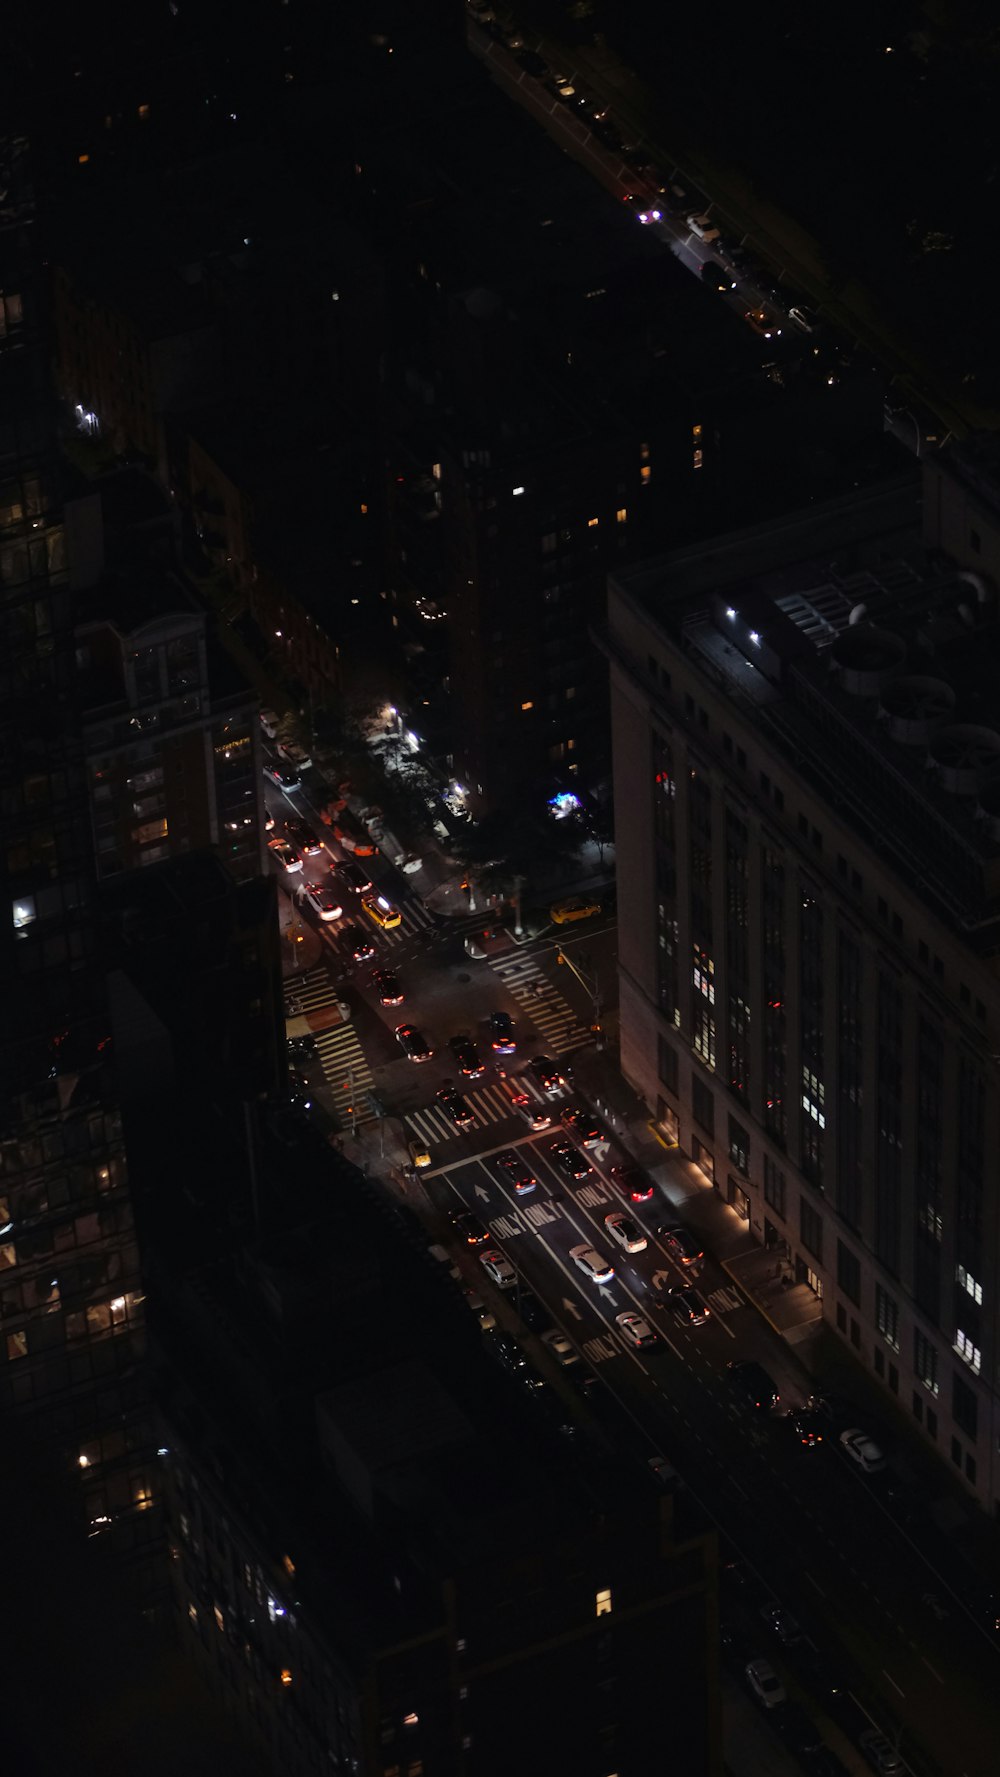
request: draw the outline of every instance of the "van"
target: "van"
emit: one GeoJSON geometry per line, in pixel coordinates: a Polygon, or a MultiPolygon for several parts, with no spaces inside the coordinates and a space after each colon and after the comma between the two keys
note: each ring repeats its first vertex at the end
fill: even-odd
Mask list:
{"type": "Polygon", "coordinates": [[[512,1108],[533,1131],[545,1130],[551,1127],[552,1119],[546,1106],[521,1087],[516,1077],[503,1079],[500,1083],[501,1089],[512,1108]]]}

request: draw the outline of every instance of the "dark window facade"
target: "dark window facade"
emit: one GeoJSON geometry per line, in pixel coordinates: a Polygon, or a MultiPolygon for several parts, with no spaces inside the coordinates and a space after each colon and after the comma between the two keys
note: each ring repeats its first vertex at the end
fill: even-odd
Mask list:
{"type": "Polygon", "coordinates": [[[666,1038],[661,1035],[658,1038],[658,1075],[661,1083],[676,1095],[678,1091],[678,1057],[677,1052],[666,1038]]]}
{"type": "Polygon", "coordinates": [[[803,1247],[822,1262],[823,1234],[823,1218],[803,1193],[800,1197],[800,1236],[803,1247]]]}
{"type": "Polygon", "coordinates": [[[943,1229],[942,1186],[944,1046],[940,1025],[922,1012],[918,1020],[917,1045],[917,1093],[914,1258],[914,1294],[919,1307],[938,1325],[941,1312],[941,1248],[943,1229]]]}
{"type": "Polygon", "coordinates": [[[850,1247],[838,1238],[837,1249],[837,1281],[839,1290],[856,1306],[860,1306],[861,1288],[861,1268],[859,1258],[850,1247]]]}
{"type": "Polygon", "coordinates": [[[863,1000],[862,951],[854,937],[842,929],[838,934],[837,974],[838,982],[838,1116],[837,1139],[837,1202],[839,1213],[850,1227],[859,1228],[862,1210],[863,1064],[863,1000]]]}
{"type": "Polygon", "coordinates": [[[765,1153],[763,1165],[765,1202],[771,1207],[780,1218],[784,1220],[786,1216],[786,1189],[784,1173],[769,1156],[765,1153]]]}
{"type": "Polygon", "coordinates": [[[972,1442],[976,1441],[978,1433],[978,1401],[974,1389],[969,1386],[962,1376],[955,1372],[953,1376],[952,1397],[952,1417],[959,1428],[972,1442]]]}
{"type": "Polygon", "coordinates": [[[750,1138],[748,1132],[731,1114],[728,1119],[729,1157],[732,1163],[745,1178],[750,1176],[750,1138]]]}
{"type": "Polygon", "coordinates": [[[883,968],[879,973],[877,1001],[878,1030],[874,1248],[878,1259],[892,1274],[898,1274],[901,1238],[900,1221],[902,1170],[902,1001],[897,979],[883,968]]]}
{"type": "Polygon", "coordinates": [[[714,1138],[714,1097],[712,1091],[696,1074],[692,1076],[692,1109],[694,1120],[707,1135],[714,1138]]]}
{"type": "Polygon", "coordinates": [[[802,1065],[800,1104],[801,1167],[804,1174],[819,1190],[824,1188],[825,1131],[824,1014],[824,985],[823,962],[824,926],[823,909],[817,893],[807,879],[802,878],[800,900],[800,1030],[802,1065]]]}
{"type": "Polygon", "coordinates": [[[708,774],[692,767],[689,783],[690,849],[690,911],[693,950],[691,989],[692,1048],[707,1067],[714,1069],[716,1064],[715,966],[713,940],[712,790],[708,774]]]}
{"type": "Polygon", "coordinates": [[[652,765],[654,810],[657,934],[657,987],[660,1010],[677,1027],[681,1021],[678,969],[677,875],[675,829],[676,787],[671,749],[665,739],[654,735],[652,765]]]}
{"type": "Polygon", "coordinates": [[[763,971],[763,1053],[764,1123],[769,1134],[780,1148],[787,1147],[787,1043],[786,1020],[785,869],[781,855],[774,847],[764,846],[762,854],[763,971]]]}
{"type": "Polygon", "coordinates": [[[727,1040],[728,1082],[732,1090],[745,1098],[750,1088],[749,892],[749,838],[747,826],[730,808],[726,810],[726,948],[728,995],[727,1012],[727,1040]]]}

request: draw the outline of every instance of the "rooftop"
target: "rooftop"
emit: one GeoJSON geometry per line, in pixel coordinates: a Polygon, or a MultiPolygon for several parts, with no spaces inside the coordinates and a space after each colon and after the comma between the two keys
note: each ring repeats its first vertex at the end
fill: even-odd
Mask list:
{"type": "Polygon", "coordinates": [[[910,885],[917,883],[951,923],[985,950],[1000,940],[1000,621],[996,588],[925,550],[921,540],[919,482],[911,473],[885,485],[788,516],[787,520],[724,536],[705,548],[688,548],[614,577],[618,595],[645,612],[823,796],[910,885]]]}

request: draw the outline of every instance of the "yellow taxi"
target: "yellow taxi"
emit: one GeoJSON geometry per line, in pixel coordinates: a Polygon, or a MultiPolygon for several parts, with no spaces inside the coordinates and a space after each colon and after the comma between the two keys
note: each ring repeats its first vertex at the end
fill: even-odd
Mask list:
{"type": "Polygon", "coordinates": [[[431,1165],[432,1159],[426,1142],[419,1140],[411,1140],[408,1144],[408,1151],[411,1163],[416,1168],[421,1169],[431,1165]]]}
{"type": "Polygon", "coordinates": [[[366,897],[362,902],[363,909],[376,925],[385,930],[400,926],[402,917],[399,909],[381,895],[366,897]]]}
{"type": "Polygon", "coordinates": [[[550,917],[555,924],[571,923],[589,918],[601,912],[601,902],[588,897],[577,897],[557,903],[550,908],[550,917]]]}

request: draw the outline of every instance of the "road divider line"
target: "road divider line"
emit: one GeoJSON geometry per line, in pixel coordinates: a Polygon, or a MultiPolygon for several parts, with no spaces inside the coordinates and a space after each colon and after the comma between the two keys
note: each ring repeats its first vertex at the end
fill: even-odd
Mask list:
{"type": "Polygon", "coordinates": [[[938,1683],[943,1685],[945,1681],[943,1679],[925,1655],[921,1655],[922,1661],[937,1681],[938,1683]]]}
{"type": "Polygon", "coordinates": [[[905,1694],[901,1688],[891,1676],[886,1669],[882,1668],[883,1675],[901,1698],[905,1698],[905,1694]]]}

